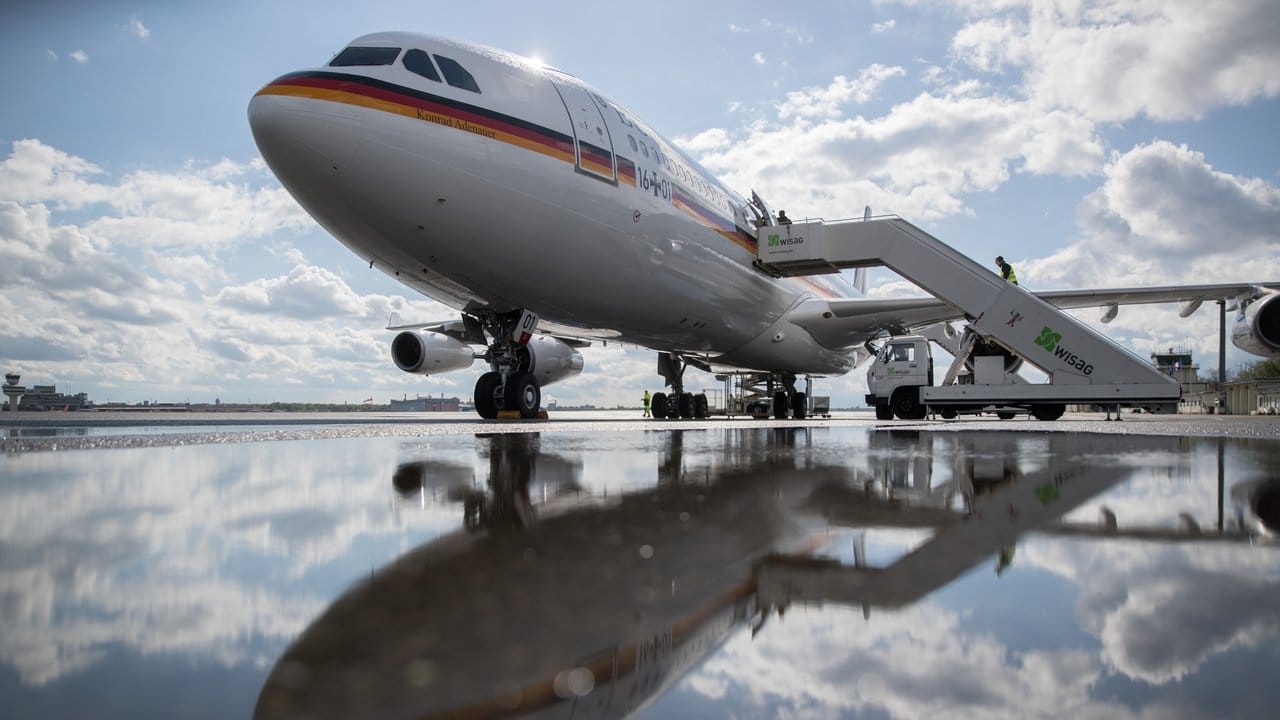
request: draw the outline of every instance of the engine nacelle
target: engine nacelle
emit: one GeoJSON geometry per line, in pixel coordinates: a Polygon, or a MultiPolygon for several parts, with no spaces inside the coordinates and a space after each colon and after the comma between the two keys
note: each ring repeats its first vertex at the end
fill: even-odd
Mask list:
{"type": "Polygon", "coordinates": [[[1231,333],[1232,341],[1235,346],[1247,352],[1264,357],[1280,357],[1280,294],[1273,294],[1248,305],[1242,317],[1233,325],[1231,333]]]}
{"type": "Polygon", "coordinates": [[[529,371],[534,374],[541,387],[578,374],[582,371],[584,364],[581,354],[561,340],[549,336],[534,335],[526,345],[529,355],[529,371]]]}
{"type": "Polygon", "coordinates": [[[426,331],[403,331],[393,339],[391,349],[392,358],[397,367],[403,371],[416,374],[436,374],[465,369],[471,366],[476,354],[470,345],[447,335],[426,331]]]}

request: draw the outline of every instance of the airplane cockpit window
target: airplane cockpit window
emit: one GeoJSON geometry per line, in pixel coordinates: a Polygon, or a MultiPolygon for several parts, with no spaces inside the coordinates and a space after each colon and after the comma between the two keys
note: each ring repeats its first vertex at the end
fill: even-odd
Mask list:
{"type": "Polygon", "coordinates": [[[344,49],[330,61],[329,66],[339,67],[350,66],[369,66],[392,65],[400,52],[401,48],[395,47],[364,47],[352,46],[344,49]]]}
{"type": "Polygon", "coordinates": [[[473,92],[480,93],[481,91],[472,75],[457,62],[449,58],[438,55],[434,55],[435,60],[444,76],[445,80],[449,85],[473,92]]]}
{"type": "Polygon", "coordinates": [[[440,82],[441,80],[428,54],[422,50],[414,49],[410,49],[405,53],[402,63],[407,70],[421,76],[436,82],[440,82]]]}

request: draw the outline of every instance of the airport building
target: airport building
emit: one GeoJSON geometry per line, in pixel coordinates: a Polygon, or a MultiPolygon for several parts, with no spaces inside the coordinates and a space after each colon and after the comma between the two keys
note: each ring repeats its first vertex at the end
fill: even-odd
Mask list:
{"type": "Polygon", "coordinates": [[[1218,394],[1216,390],[1211,389],[1211,385],[1199,378],[1199,367],[1193,360],[1192,351],[1170,348],[1165,352],[1156,352],[1151,354],[1152,363],[1163,372],[1174,378],[1180,385],[1181,395],[1178,406],[1178,412],[1196,414],[1214,412],[1217,404],[1218,394]]]}
{"type": "Polygon", "coordinates": [[[389,402],[391,411],[402,412],[459,412],[461,408],[460,398],[454,397],[450,398],[442,397],[419,397],[412,399],[406,399],[397,400],[392,398],[389,402]]]}
{"type": "Polygon", "coordinates": [[[1280,378],[1254,378],[1227,384],[1227,406],[1229,414],[1264,414],[1273,415],[1280,414],[1280,378]]]}
{"type": "Polygon", "coordinates": [[[27,388],[20,384],[20,375],[16,373],[8,373],[5,377],[5,383],[2,389],[6,397],[5,410],[77,410],[93,406],[85,392],[71,395],[59,393],[54,385],[37,385],[27,388]]]}

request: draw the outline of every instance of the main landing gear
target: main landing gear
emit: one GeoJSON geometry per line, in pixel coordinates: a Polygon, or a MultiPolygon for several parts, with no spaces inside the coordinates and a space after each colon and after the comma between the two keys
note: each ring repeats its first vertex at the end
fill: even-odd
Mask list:
{"type": "Polygon", "coordinates": [[[672,353],[658,353],[658,373],[664,377],[667,386],[672,387],[670,394],[659,392],[653,394],[651,398],[651,414],[656,419],[696,418],[700,420],[709,416],[709,403],[705,394],[694,394],[684,391],[682,377],[688,363],[680,357],[672,353]]]}
{"type": "Polygon", "coordinates": [[[512,338],[521,324],[524,313],[517,311],[505,313],[482,311],[473,316],[463,316],[469,331],[479,332],[481,328],[493,339],[483,357],[493,369],[479,378],[475,386],[474,397],[474,408],[482,418],[494,419],[503,411],[516,411],[522,419],[533,419],[539,416],[541,397],[540,385],[531,370],[529,348],[512,338]]]}

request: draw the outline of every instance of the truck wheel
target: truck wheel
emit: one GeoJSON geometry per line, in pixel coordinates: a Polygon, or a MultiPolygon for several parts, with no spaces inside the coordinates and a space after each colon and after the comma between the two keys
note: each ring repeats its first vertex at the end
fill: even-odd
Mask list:
{"type": "Polygon", "coordinates": [[[894,416],[894,410],[887,404],[878,404],[875,406],[876,420],[892,420],[894,416]]]}
{"type": "Polygon", "coordinates": [[[797,392],[792,397],[792,417],[798,420],[805,419],[807,414],[807,397],[805,393],[801,392],[797,392]]]}
{"type": "Polygon", "coordinates": [[[997,412],[996,415],[998,419],[1003,420],[1010,420],[1016,418],[1016,413],[1012,412],[997,412]]]}
{"type": "Polygon", "coordinates": [[[1037,420],[1046,421],[1051,421],[1059,419],[1065,413],[1065,405],[1058,404],[1033,407],[1032,414],[1037,420]]]}
{"type": "Polygon", "coordinates": [[[952,407],[944,407],[938,411],[942,418],[948,420],[954,419],[959,415],[956,409],[952,407]]]}
{"type": "Polygon", "coordinates": [[[906,420],[919,420],[925,417],[927,410],[925,406],[920,404],[918,396],[918,389],[914,387],[906,388],[896,390],[891,400],[892,409],[898,418],[906,420]]]}

